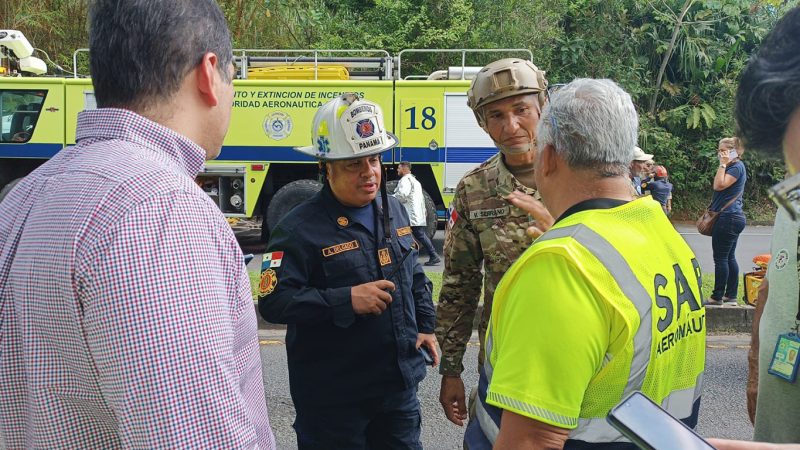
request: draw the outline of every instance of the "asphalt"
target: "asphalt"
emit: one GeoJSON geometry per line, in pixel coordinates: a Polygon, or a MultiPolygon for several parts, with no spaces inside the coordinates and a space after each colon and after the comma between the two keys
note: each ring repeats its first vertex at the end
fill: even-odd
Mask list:
{"type": "MultiPolygon", "coordinates": [[[[706,306],[706,319],[707,329],[711,332],[751,332],[754,309],[751,305],[744,306],[706,306]]],[[[753,269],[752,258],[760,254],[769,253],[769,245],[773,226],[756,225],[746,227],[738,241],[736,255],[741,275],[753,269]]],[[[691,223],[675,223],[676,230],[681,234],[695,253],[703,273],[713,273],[714,269],[711,246],[711,238],[699,234],[691,223]]],[[[260,256],[264,251],[264,244],[260,242],[259,228],[247,222],[233,226],[244,252],[258,255],[248,264],[248,270],[255,271],[260,270],[260,256]]],[[[445,232],[438,230],[432,242],[441,253],[445,232]]],[[[281,327],[265,323],[260,318],[259,329],[280,329],[281,327]]],[[[425,270],[431,272],[443,272],[443,263],[432,267],[426,266],[425,270]]],[[[427,256],[421,256],[420,262],[427,262],[427,256]]],[[[743,293],[743,285],[739,290],[743,293]]]]}

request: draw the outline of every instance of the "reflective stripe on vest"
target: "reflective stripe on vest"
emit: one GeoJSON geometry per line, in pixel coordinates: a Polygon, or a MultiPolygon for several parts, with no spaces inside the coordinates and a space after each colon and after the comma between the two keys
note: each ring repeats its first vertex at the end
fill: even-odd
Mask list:
{"type": "MultiPolygon", "coordinates": [[[[628,378],[622,398],[642,388],[649,364],[652,345],[652,300],[620,252],[598,233],[582,224],[549,230],[535,242],[570,237],[589,251],[606,269],[636,309],[640,319],[640,324],[633,338],[634,351],[628,378]]],[[[603,418],[580,419],[575,429],[570,432],[569,438],[589,442],[605,442],[628,441],[603,418]]],[[[692,413],[692,407],[701,394],[703,373],[701,372],[693,388],[675,391],[669,394],[662,403],[663,407],[677,418],[688,418],[692,413]]],[[[476,416],[484,435],[494,444],[500,424],[492,420],[485,408],[496,408],[485,403],[486,391],[480,392],[480,385],[476,408],[476,416]]],[[[490,360],[492,345],[491,320],[487,332],[486,350],[482,377],[487,376],[486,390],[490,383],[493,370],[490,360]]],[[[543,416],[538,410],[535,415],[543,416]]],[[[525,410],[530,408],[519,408],[525,410]]]]}

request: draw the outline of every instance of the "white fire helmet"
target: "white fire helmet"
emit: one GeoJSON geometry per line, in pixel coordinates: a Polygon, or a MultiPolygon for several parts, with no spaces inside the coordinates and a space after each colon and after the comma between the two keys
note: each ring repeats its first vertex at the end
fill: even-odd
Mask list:
{"type": "Polygon", "coordinates": [[[297,151],[314,157],[320,160],[343,160],[363,157],[381,153],[397,146],[399,142],[398,138],[385,129],[382,110],[378,104],[360,98],[356,93],[345,93],[329,101],[319,108],[314,117],[311,130],[312,138],[312,146],[294,147],[297,151]]]}

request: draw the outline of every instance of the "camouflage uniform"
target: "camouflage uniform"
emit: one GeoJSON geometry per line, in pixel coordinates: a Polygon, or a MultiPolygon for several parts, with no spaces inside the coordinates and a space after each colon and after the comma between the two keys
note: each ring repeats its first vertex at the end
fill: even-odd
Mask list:
{"type": "Polygon", "coordinates": [[[482,366],[484,355],[484,339],[496,287],[503,275],[517,258],[531,245],[532,239],[526,235],[526,229],[533,224],[533,219],[524,211],[509,203],[503,198],[515,189],[540,199],[538,192],[521,184],[511,173],[503,162],[502,154],[498,153],[464,176],[457,186],[454,203],[458,218],[446,234],[444,248],[445,267],[436,318],[436,336],[443,352],[440,368],[440,375],[460,375],[463,370],[462,360],[466,345],[470,338],[481,291],[481,280],[484,280],[484,307],[479,327],[480,347],[479,362],[482,366]],[[480,273],[483,265],[485,277],[480,273]]]}

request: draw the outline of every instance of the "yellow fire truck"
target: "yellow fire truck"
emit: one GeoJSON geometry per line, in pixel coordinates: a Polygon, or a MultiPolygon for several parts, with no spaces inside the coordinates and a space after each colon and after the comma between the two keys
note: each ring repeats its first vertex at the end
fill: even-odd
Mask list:
{"type": "MultiPolygon", "coordinates": [[[[387,127],[400,138],[400,146],[385,153],[382,158],[389,171],[389,179],[396,178],[396,164],[404,160],[413,163],[413,170],[426,192],[429,232],[435,232],[437,218],[445,219],[445,210],[462,175],[497,152],[490,138],[479,128],[465,99],[471,78],[480,68],[465,65],[467,58],[492,52],[497,57],[522,54],[530,60],[531,51],[516,49],[480,50],[414,50],[403,50],[395,56],[381,50],[235,50],[238,78],[234,81],[235,95],[230,127],[219,158],[208,162],[197,182],[216,202],[225,215],[232,217],[264,217],[265,232],[286,212],[319,189],[317,164],[311,159],[291,149],[309,144],[312,117],[319,106],[341,92],[357,92],[382,106],[387,127]],[[461,64],[424,75],[409,74],[402,64],[423,53],[435,52],[461,59],[461,64]]],[[[33,49],[21,32],[0,29],[0,188],[0,201],[15,183],[66,146],[74,144],[77,115],[82,110],[96,107],[90,79],[77,73],[78,59],[88,54],[85,48],[73,54],[73,76],[44,77],[45,64],[33,56],[33,49]]]]}

